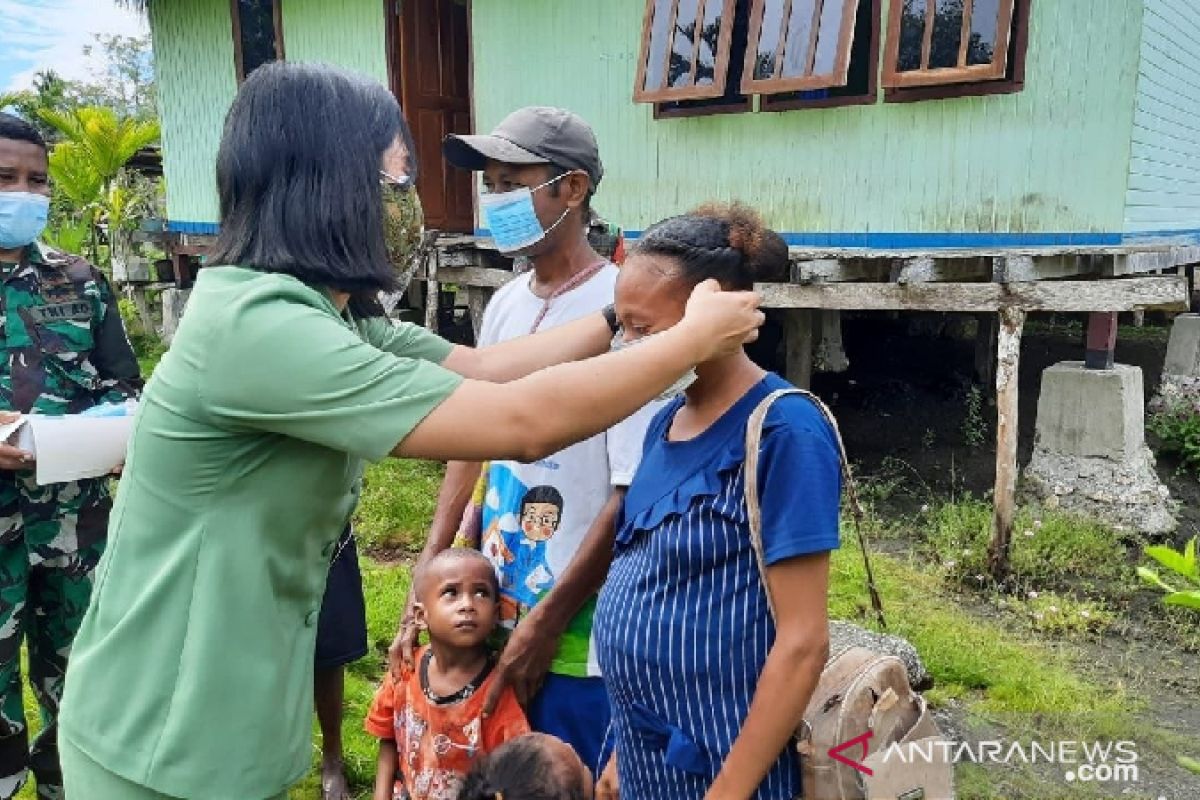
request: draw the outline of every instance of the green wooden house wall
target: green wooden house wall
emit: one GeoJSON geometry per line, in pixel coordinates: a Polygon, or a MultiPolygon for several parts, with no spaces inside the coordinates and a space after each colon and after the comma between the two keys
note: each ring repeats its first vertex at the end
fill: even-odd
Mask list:
{"type": "MultiPolygon", "coordinates": [[[[237,85],[230,0],[162,0],[150,4],[150,20],[159,94],[167,193],[168,216],[175,231],[211,233],[219,216],[213,170],[224,118],[235,95],[237,85]]],[[[326,62],[353,69],[386,83],[388,72],[386,55],[384,9],[381,0],[283,0],[281,11],[285,56],[288,60],[326,62]]]]}
{"type": "MultiPolygon", "coordinates": [[[[933,246],[1120,242],[1123,237],[1148,233],[1200,238],[1200,6],[1190,0],[1033,0],[1024,91],[1014,94],[909,103],[882,103],[861,106],[655,120],[651,107],[631,102],[645,0],[471,0],[475,126],[485,131],[516,106],[535,104],[561,105],[582,114],[596,129],[607,171],[596,201],[599,211],[632,232],[704,200],[741,198],[760,208],[773,226],[803,245],[933,246]]],[[[216,225],[217,208],[212,171],[223,118],[236,90],[229,0],[159,0],[150,6],[161,99],[169,216],[174,230],[208,232],[216,225]]],[[[378,0],[281,0],[286,58],[339,64],[387,81],[384,5],[378,0]]]]}
{"type": "MultiPolygon", "coordinates": [[[[576,111],[595,125],[608,171],[597,198],[598,210],[634,230],[709,198],[741,198],[761,208],[771,224],[802,244],[903,243],[906,234],[954,233],[1049,234],[1122,231],[1138,54],[1142,0],[1033,0],[1025,89],[1018,94],[910,103],[654,120],[651,107],[630,102],[641,33],[644,0],[607,0],[603,3],[523,0],[517,15],[510,0],[474,0],[473,9],[476,126],[485,130],[515,106],[534,103],[561,105],[576,111]]],[[[958,237],[964,243],[997,237],[958,237]]]]}
{"type": "Polygon", "coordinates": [[[1169,235],[1179,232],[1200,233],[1200,3],[1195,0],[1145,0],[1145,13],[1140,51],[1124,228],[1131,233],[1146,232],[1169,235]]]}

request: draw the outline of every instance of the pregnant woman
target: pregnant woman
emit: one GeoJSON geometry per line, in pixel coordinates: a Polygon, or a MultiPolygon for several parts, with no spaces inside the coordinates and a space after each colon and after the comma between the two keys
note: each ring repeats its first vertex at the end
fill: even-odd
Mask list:
{"type": "MultiPolygon", "coordinates": [[[[620,797],[624,800],[679,798],[790,800],[801,793],[796,759],[784,751],[817,682],[828,649],[827,590],[830,551],[838,547],[839,453],[835,432],[812,401],[795,395],[778,399],[767,414],[761,443],[758,478],[766,572],[779,619],[773,619],[752,544],[744,497],[747,419],[763,399],[790,384],[760,369],[740,349],[699,364],[696,381],[649,424],[642,463],[628,492],[618,529],[615,558],[599,602],[595,624],[600,665],[612,698],[620,797]]],[[[748,289],[756,279],[780,279],[787,270],[787,246],[749,208],[710,207],[659,223],[646,232],[628,258],[616,287],[617,314],[628,341],[669,329],[681,319],[690,290],[704,279],[716,279],[727,289],[748,289]]],[[[606,791],[613,777],[611,764],[600,787],[606,791]]]]}

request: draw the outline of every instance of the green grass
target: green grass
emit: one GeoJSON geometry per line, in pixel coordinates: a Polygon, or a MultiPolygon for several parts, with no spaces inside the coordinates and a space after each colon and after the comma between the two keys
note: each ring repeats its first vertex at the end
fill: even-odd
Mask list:
{"type": "MultiPolygon", "coordinates": [[[[1040,587],[1065,583],[1091,585],[1134,584],[1125,546],[1117,532],[1095,522],[1064,514],[1024,508],[1017,513],[1010,552],[1012,574],[1016,585],[1040,587]]],[[[977,499],[940,505],[923,514],[913,523],[935,563],[951,581],[978,587],[987,573],[987,548],[991,537],[992,505],[977,499]]]]}
{"type": "MultiPolygon", "coordinates": [[[[938,684],[927,695],[932,705],[960,705],[972,726],[1003,731],[1004,737],[1129,738],[1165,749],[1177,745],[1135,718],[1141,703],[1118,686],[1100,686],[1088,679],[1069,646],[1040,638],[1038,634],[1067,634],[1094,614],[1108,614],[1104,606],[1053,594],[1017,600],[1004,611],[1008,620],[1022,619],[1022,627],[984,618],[969,608],[983,600],[955,588],[982,573],[992,510],[983,502],[968,501],[938,507],[918,518],[927,555],[919,560],[877,554],[873,561],[891,632],[907,637],[917,647],[938,684]],[[1041,626],[1032,623],[1037,612],[1054,617],[1041,626]]],[[[377,743],[363,731],[362,723],[382,670],[407,589],[408,567],[391,559],[384,564],[362,557],[371,653],[348,669],[343,733],[348,774],[358,798],[370,797],[377,743]]],[[[1050,514],[1036,516],[1026,511],[1019,515],[1013,547],[1013,570],[1031,585],[1083,578],[1119,581],[1128,569],[1124,548],[1111,530],[1072,518],[1050,514]]],[[[389,555],[415,551],[422,543],[433,512],[442,469],[439,464],[390,460],[369,467],[356,523],[364,550],[389,555]]],[[[1027,769],[1005,769],[964,765],[957,770],[960,800],[1071,798],[1094,796],[1027,769]]],[[[833,557],[829,609],[834,617],[861,621],[868,620],[861,559],[851,536],[833,557]]],[[[320,739],[314,722],[313,772],[290,792],[292,800],[319,797],[320,739]]],[[[26,705],[36,728],[36,705],[26,689],[26,705]]],[[[160,354],[144,352],[148,375],[160,354]]],[[[32,786],[17,797],[33,800],[32,786]]]]}
{"type": "Polygon", "coordinates": [[[388,459],[368,467],[365,475],[363,491],[359,507],[355,515],[355,525],[363,549],[415,553],[422,547],[434,510],[443,469],[441,464],[434,462],[388,459]]]}

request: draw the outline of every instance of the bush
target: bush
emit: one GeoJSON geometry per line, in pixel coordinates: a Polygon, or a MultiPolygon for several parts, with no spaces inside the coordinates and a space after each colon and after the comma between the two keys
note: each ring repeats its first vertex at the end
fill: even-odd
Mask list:
{"type": "Polygon", "coordinates": [[[1145,567],[1138,567],[1138,573],[1147,583],[1165,592],[1164,603],[1171,605],[1200,610],[1200,565],[1197,561],[1197,538],[1192,538],[1181,552],[1165,546],[1156,546],[1144,548],[1146,555],[1152,558],[1171,573],[1165,581],[1157,572],[1145,567]]]}
{"type": "Polygon", "coordinates": [[[1200,475],[1200,385],[1187,384],[1176,387],[1164,387],[1164,396],[1152,405],[1147,420],[1147,428],[1157,439],[1159,452],[1178,457],[1183,468],[1200,475]]]}

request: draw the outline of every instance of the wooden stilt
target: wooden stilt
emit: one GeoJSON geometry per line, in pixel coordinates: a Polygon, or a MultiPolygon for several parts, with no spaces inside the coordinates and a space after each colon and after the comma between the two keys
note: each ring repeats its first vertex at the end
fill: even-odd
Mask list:
{"type": "Polygon", "coordinates": [[[1003,308],[999,314],[999,330],[997,352],[997,451],[992,534],[988,556],[989,572],[995,580],[1000,581],[1006,577],[1009,569],[1009,552],[1014,517],[1017,470],[1019,361],[1021,338],[1026,312],[1016,308],[1003,308]]]}
{"type": "Polygon", "coordinates": [[[1117,335],[1117,312],[1091,312],[1089,316],[1086,338],[1085,365],[1086,369],[1103,370],[1112,369],[1115,362],[1115,347],[1117,335]]]}
{"type": "Polygon", "coordinates": [[[985,386],[993,383],[995,379],[997,348],[997,337],[998,319],[996,314],[981,314],[976,316],[977,322],[977,329],[975,341],[975,377],[977,382],[985,386]]]}
{"type": "Polygon", "coordinates": [[[438,329],[438,307],[440,292],[440,286],[438,282],[438,270],[440,258],[440,252],[435,249],[430,255],[426,262],[425,303],[425,328],[436,333],[438,329]]]}
{"type": "Polygon", "coordinates": [[[795,386],[806,389],[810,388],[813,363],[813,311],[806,309],[789,309],[785,314],[786,377],[795,386]]]}
{"type": "Polygon", "coordinates": [[[484,311],[491,292],[488,288],[471,286],[466,289],[468,306],[471,319],[473,332],[477,341],[481,331],[484,311]]]}

